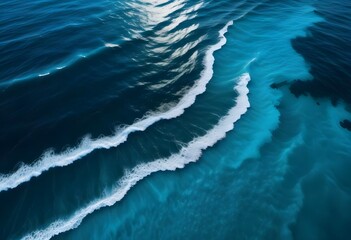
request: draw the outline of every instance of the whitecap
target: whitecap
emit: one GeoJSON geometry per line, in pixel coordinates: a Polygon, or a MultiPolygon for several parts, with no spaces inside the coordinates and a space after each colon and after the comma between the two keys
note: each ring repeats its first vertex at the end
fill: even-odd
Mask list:
{"type": "Polygon", "coordinates": [[[120,46],[117,44],[109,43],[105,43],[105,47],[113,48],[118,47],[120,46]]]}
{"type": "Polygon", "coordinates": [[[67,66],[59,66],[55,68],[58,70],[60,70],[65,68],[67,66]]]}
{"type": "Polygon", "coordinates": [[[40,74],[37,76],[41,77],[46,76],[50,74],[50,72],[48,72],[46,73],[40,74]]]}

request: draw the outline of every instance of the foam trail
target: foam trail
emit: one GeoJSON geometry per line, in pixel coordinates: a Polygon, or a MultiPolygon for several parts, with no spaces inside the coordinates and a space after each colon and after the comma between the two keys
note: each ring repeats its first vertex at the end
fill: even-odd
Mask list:
{"type": "Polygon", "coordinates": [[[188,163],[197,161],[202,156],[202,151],[212,146],[217,142],[225,137],[227,132],[228,132],[234,128],[234,123],[239,120],[242,115],[245,114],[250,105],[248,97],[249,90],[246,86],[250,80],[250,75],[246,73],[241,76],[235,89],[239,94],[236,100],[236,105],[228,112],[226,116],[222,117],[216,126],[210,130],[203,136],[196,138],[185,147],[182,148],[179,153],[174,154],[167,158],[162,158],[151,162],[138,165],[125,175],[110,194],[103,197],[92,202],[85,207],[77,211],[70,217],[66,219],[56,221],[49,225],[46,229],[35,231],[22,238],[23,240],[42,239],[49,239],[59,234],[78,227],[86,216],[101,208],[113,205],[122,199],[133,186],[142,179],[153,173],[161,171],[173,171],[177,169],[182,168],[188,163]]]}
{"type": "Polygon", "coordinates": [[[205,92],[206,86],[212,77],[213,75],[213,65],[215,60],[213,54],[215,51],[220,49],[226,42],[224,35],[227,31],[229,26],[234,23],[231,21],[226,24],[224,28],[219,31],[219,35],[220,41],[216,44],[210,47],[207,51],[203,63],[205,67],[201,74],[200,78],[196,82],[194,86],[184,95],[175,107],[165,112],[149,114],[132,124],[119,130],[112,136],[103,137],[93,140],[86,136],[78,146],[57,154],[52,152],[47,152],[34,163],[31,165],[23,165],[13,173],[0,175],[0,192],[15,188],[19,185],[30,180],[32,178],[41,175],[43,172],[55,167],[61,167],[66,166],[83,157],[97,149],[108,149],[112,147],[116,147],[127,140],[128,135],[133,132],[139,131],[143,131],[150,126],[158,121],[171,119],[182,115],[185,109],[190,107],[195,101],[197,96],[205,92]]]}

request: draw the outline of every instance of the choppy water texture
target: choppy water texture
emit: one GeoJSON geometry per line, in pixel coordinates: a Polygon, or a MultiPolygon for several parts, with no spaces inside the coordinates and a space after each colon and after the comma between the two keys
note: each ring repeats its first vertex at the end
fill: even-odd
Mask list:
{"type": "Polygon", "coordinates": [[[0,239],[307,239],[349,239],[351,234],[351,51],[351,2],[343,0],[281,0],[238,1],[224,0],[174,0],[89,1],[3,0],[0,7],[0,239]]]}

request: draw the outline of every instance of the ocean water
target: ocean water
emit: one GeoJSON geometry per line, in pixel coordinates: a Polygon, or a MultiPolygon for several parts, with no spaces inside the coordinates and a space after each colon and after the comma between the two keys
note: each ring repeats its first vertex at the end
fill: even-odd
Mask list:
{"type": "Polygon", "coordinates": [[[349,239],[351,234],[351,43],[351,2],[344,0],[237,0],[166,0],[96,1],[2,0],[0,7],[0,239],[304,239],[349,239]]]}

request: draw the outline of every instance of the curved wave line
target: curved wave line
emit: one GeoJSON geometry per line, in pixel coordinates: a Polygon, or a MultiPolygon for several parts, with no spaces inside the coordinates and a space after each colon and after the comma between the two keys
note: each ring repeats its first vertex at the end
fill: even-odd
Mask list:
{"type": "Polygon", "coordinates": [[[250,79],[250,75],[246,73],[239,77],[239,81],[235,88],[234,88],[239,94],[236,100],[236,105],[223,117],[219,121],[216,125],[203,136],[197,138],[190,142],[187,146],[182,148],[179,153],[174,154],[167,158],[163,158],[147,163],[140,164],[135,167],[122,178],[114,189],[110,194],[92,202],[85,207],[77,211],[69,218],[54,222],[45,229],[33,232],[22,238],[23,240],[42,239],[49,239],[59,234],[78,227],[86,216],[101,208],[111,206],[121,200],[134,185],[141,180],[153,173],[161,171],[173,171],[177,169],[183,168],[186,164],[197,161],[201,157],[203,150],[211,147],[220,140],[224,138],[229,131],[233,130],[235,122],[237,122],[250,106],[248,96],[249,90],[247,86],[250,79]]]}
{"type": "Polygon", "coordinates": [[[23,165],[13,173],[0,175],[0,192],[15,188],[19,185],[30,180],[31,178],[40,176],[43,172],[55,167],[61,167],[66,166],[83,157],[97,149],[108,149],[112,147],[116,147],[127,140],[129,134],[138,131],[143,131],[153,124],[161,120],[166,120],[175,118],[183,114],[185,109],[190,107],[195,101],[197,96],[205,92],[206,90],[206,86],[213,76],[213,65],[215,60],[213,54],[215,51],[220,49],[226,43],[226,39],[224,35],[227,31],[229,26],[233,24],[233,21],[229,21],[219,32],[220,41],[216,44],[210,47],[207,51],[203,63],[205,67],[196,83],[181,99],[175,107],[165,112],[149,114],[132,124],[119,130],[112,136],[103,137],[93,140],[89,137],[85,137],[77,147],[69,149],[61,153],[56,154],[52,151],[44,153],[36,162],[30,165],[23,165]]]}

